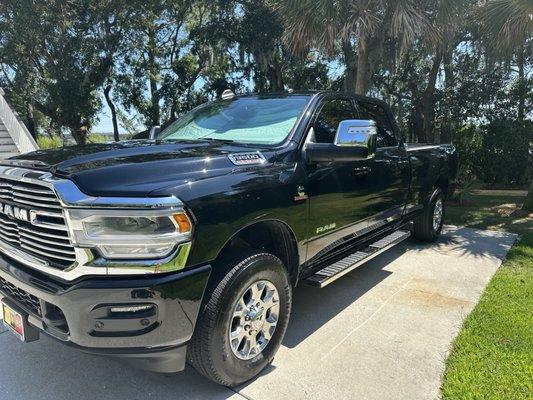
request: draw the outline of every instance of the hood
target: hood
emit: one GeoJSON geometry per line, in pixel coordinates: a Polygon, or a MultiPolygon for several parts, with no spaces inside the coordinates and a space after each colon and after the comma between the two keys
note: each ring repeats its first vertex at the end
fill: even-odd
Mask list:
{"type": "MultiPolygon", "coordinates": [[[[41,150],[17,156],[1,162],[3,164],[48,171],[57,176],[73,180],[80,190],[89,195],[96,196],[147,196],[153,191],[171,185],[179,185],[230,173],[239,168],[251,168],[248,166],[239,167],[228,158],[232,154],[258,152],[258,148],[215,141],[197,142],[178,142],[147,140],[136,140],[118,143],[92,144],[81,146],[73,146],[50,150],[41,150]]],[[[262,168],[264,164],[257,167],[262,168]]]]}

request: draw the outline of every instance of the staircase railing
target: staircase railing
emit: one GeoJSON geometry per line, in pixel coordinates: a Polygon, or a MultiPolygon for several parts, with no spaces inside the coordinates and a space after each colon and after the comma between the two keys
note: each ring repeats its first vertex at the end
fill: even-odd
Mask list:
{"type": "Polygon", "coordinates": [[[18,118],[15,112],[10,107],[4,97],[4,92],[2,88],[0,88],[0,119],[6,128],[18,149],[21,154],[39,149],[39,147],[26,127],[18,118]]]}

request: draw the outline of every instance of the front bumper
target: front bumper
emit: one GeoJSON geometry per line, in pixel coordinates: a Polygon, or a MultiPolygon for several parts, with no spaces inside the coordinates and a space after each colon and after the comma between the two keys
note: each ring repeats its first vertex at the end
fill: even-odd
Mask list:
{"type": "Polygon", "coordinates": [[[65,283],[53,280],[37,271],[25,267],[13,259],[0,254],[0,298],[6,298],[27,313],[29,323],[48,335],[64,343],[90,353],[125,359],[139,368],[160,372],[177,372],[185,367],[186,346],[193,333],[196,320],[211,269],[210,264],[186,271],[163,275],[144,275],[132,277],[91,277],[72,283],[65,283]],[[152,305],[148,311],[139,313],[113,313],[110,308],[135,306],[138,305],[152,305]]]}

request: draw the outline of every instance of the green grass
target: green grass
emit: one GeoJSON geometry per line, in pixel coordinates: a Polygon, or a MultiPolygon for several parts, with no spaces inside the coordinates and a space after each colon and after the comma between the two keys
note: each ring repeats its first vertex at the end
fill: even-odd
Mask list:
{"type": "Polygon", "coordinates": [[[446,223],[456,225],[463,225],[480,229],[498,230],[522,234],[533,231],[533,223],[531,219],[519,212],[515,215],[507,217],[500,215],[495,208],[504,204],[516,204],[521,205],[525,198],[517,196],[498,196],[476,195],[470,195],[466,197],[466,205],[462,206],[456,205],[448,205],[446,212],[446,223]]]}
{"type": "Polygon", "coordinates": [[[111,137],[107,137],[104,135],[96,133],[92,133],[89,135],[88,142],[91,143],[104,143],[113,140],[113,138],[111,137]]]}
{"type": "Polygon", "coordinates": [[[506,203],[520,203],[524,198],[517,198],[490,196],[472,196],[468,199],[471,203],[466,207],[454,206],[448,207],[447,222],[479,228],[504,230],[521,234],[521,238],[510,251],[506,259],[485,290],[478,304],[465,321],[461,331],[454,343],[451,354],[446,363],[446,368],[443,380],[442,395],[444,399],[533,399],[533,220],[520,212],[510,216],[501,216],[494,207],[506,203]]]}
{"type": "MultiPolygon", "coordinates": [[[[76,144],[72,138],[69,143],[64,143],[61,137],[56,135],[51,137],[49,136],[39,135],[36,140],[38,144],[40,149],[50,149],[57,148],[65,146],[63,145],[76,144]]],[[[88,143],[104,143],[111,140],[113,139],[102,134],[94,133],[90,133],[88,139],[88,143]]]]}
{"type": "Polygon", "coordinates": [[[47,136],[39,135],[36,140],[38,145],[40,149],[46,149],[57,148],[63,146],[63,144],[62,140],[59,136],[55,136],[51,137],[47,136]]]}

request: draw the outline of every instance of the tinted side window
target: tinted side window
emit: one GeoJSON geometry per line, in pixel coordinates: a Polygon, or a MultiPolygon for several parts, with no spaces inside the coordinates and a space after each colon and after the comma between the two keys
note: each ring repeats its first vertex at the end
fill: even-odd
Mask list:
{"type": "Polygon", "coordinates": [[[354,119],[355,115],[350,101],[341,99],[335,99],[327,102],[322,108],[318,116],[314,126],[315,136],[315,142],[320,143],[333,143],[338,126],[341,121],[349,119],[354,119]]]}
{"type": "Polygon", "coordinates": [[[377,146],[380,147],[397,146],[397,140],[394,133],[394,130],[391,124],[388,116],[384,109],[378,104],[357,101],[358,113],[358,119],[370,119],[376,121],[377,131],[377,146]]]}

